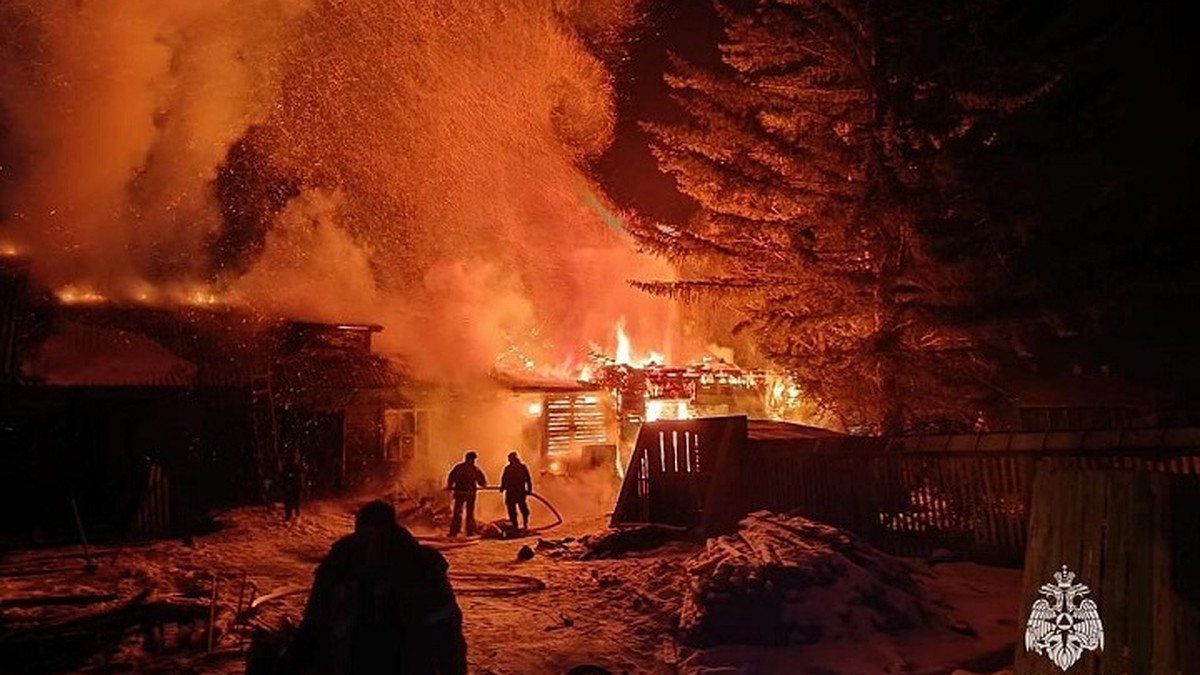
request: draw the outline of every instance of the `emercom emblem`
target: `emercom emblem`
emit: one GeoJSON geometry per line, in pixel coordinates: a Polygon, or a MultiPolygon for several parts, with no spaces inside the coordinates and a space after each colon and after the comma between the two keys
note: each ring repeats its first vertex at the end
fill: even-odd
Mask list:
{"type": "Polygon", "coordinates": [[[1044,597],[1034,602],[1027,623],[1025,638],[1025,649],[1047,657],[1065,672],[1079,660],[1085,651],[1103,650],[1103,626],[1095,602],[1085,597],[1091,591],[1086,585],[1074,583],[1075,575],[1064,565],[1060,571],[1054,574],[1055,583],[1042,584],[1039,591],[1044,597]]]}

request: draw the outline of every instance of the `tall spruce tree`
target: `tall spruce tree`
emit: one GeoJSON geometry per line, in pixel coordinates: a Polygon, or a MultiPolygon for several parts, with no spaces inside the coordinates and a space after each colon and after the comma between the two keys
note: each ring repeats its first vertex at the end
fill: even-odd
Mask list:
{"type": "Polygon", "coordinates": [[[688,120],[677,124],[647,124],[659,164],[700,207],[700,216],[686,225],[634,224],[635,234],[648,250],[688,264],[692,276],[681,282],[641,284],[644,289],[684,300],[716,295],[741,316],[736,330],[748,332],[764,357],[791,371],[805,389],[833,408],[851,426],[898,433],[938,419],[968,425],[976,410],[999,391],[991,384],[994,356],[1012,337],[993,307],[1011,240],[1008,229],[986,219],[986,195],[963,181],[962,168],[979,148],[989,146],[1006,117],[1035,101],[1055,83],[1054,72],[987,47],[1013,38],[1012,18],[1028,16],[1001,3],[913,3],[842,0],[761,0],[718,8],[725,25],[721,69],[705,69],[676,59],[666,78],[688,120]]]}

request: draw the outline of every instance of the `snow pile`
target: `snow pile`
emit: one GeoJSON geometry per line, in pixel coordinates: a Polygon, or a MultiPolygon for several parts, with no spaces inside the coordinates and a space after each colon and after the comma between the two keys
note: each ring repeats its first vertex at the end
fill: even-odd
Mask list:
{"type": "Polygon", "coordinates": [[[880,552],[843,531],[803,518],[759,511],[745,517],[734,535],[710,539],[705,550],[684,563],[691,587],[684,598],[680,616],[680,631],[684,644],[701,647],[729,643],[776,645],[861,640],[875,634],[947,623],[943,611],[927,598],[904,563],[880,552]]]}
{"type": "Polygon", "coordinates": [[[566,537],[558,539],[538,539],[537,548],[551,556],[585,560],[612,559],[655,551],[675,542],[692,543],[696,537],[685,528],[654,524],[612,529],[594,534],[586,534],[580,537],[566,537]]]}

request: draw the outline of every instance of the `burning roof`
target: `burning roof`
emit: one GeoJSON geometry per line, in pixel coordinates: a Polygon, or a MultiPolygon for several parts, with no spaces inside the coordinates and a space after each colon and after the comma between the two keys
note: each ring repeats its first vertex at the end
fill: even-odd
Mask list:
{"type": "Polygon", "coordinates": [[[394,363],[370,353],[370,334],[379,327],[360,325],[329,325],[294,322],[230,310],[184,307],[171,310],[142,306],[55,304],[36,307],[32,340],[21,349],[20,376],[25,383],[54,386],[119,387],[203,387],[240,388],[249,386],[256,375],[269,372],[277,392],[298,393],[327,390],[398,389],[408,380],[394,363]]]}

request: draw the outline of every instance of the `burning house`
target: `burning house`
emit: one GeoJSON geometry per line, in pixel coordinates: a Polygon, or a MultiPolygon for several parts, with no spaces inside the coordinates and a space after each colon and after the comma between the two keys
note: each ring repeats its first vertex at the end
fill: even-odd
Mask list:
{"type": "Polygon", "coordinates": [[[543,378],[527,372],[517,376],[507,372],[494,374],[494,379],[519,402],[520,414],[528,420],[523,432],[526,447],[537,448],[545,472],[555,474],[613,464],[618,475],[622,477],[642,425],[663,420],[682,420],[738,414],[759,418],[782,419],[798,408],[799,392],[783,375],[769,371],[744,369],[719,359],[707,358],[679,367],[665,366],[663,356],[655,354],[640,362],[631,358],[628,339],[618,324],[617,333],[618,353],[613,357],[593,353],[589,363],[577,371],[573,377],[543,378]]]}
{"type": "Polygon", "coordinates": [[[575,382],[498,373],[493,377],[510,396],[523,420],[521,431],[523,446],[535,450],[543,472],[554,475],[612,465],[621,470],[619,459],[620,433],[617,421],[617,412],[611,392],[600,386],[582,381],[575,382]]]}
{"type": "Polygon", "coordinates": [[[0,285],[0,334],[4,357],[0,393],[0,461],[5,499],[1,529],[15,535],[73,527],[72,504],[86,522],[115,533],[125,533],[135,524],[147,537],[178,528],[180,515],[209,507],[274,497],[280,468],[289,456],[300,461],[310,495],[329,495],[350,492],[393,475],[425,445],[427,414],[401,391],[407,381],[394,365],[370,352],[377,326],[298,323],[210,305],[161,307],[108,303],[101,300],[28,295],[23,269],[9,262],[0,285]],[[16,502],[30,494],[37,495],[35,504],[16,502]]]}

